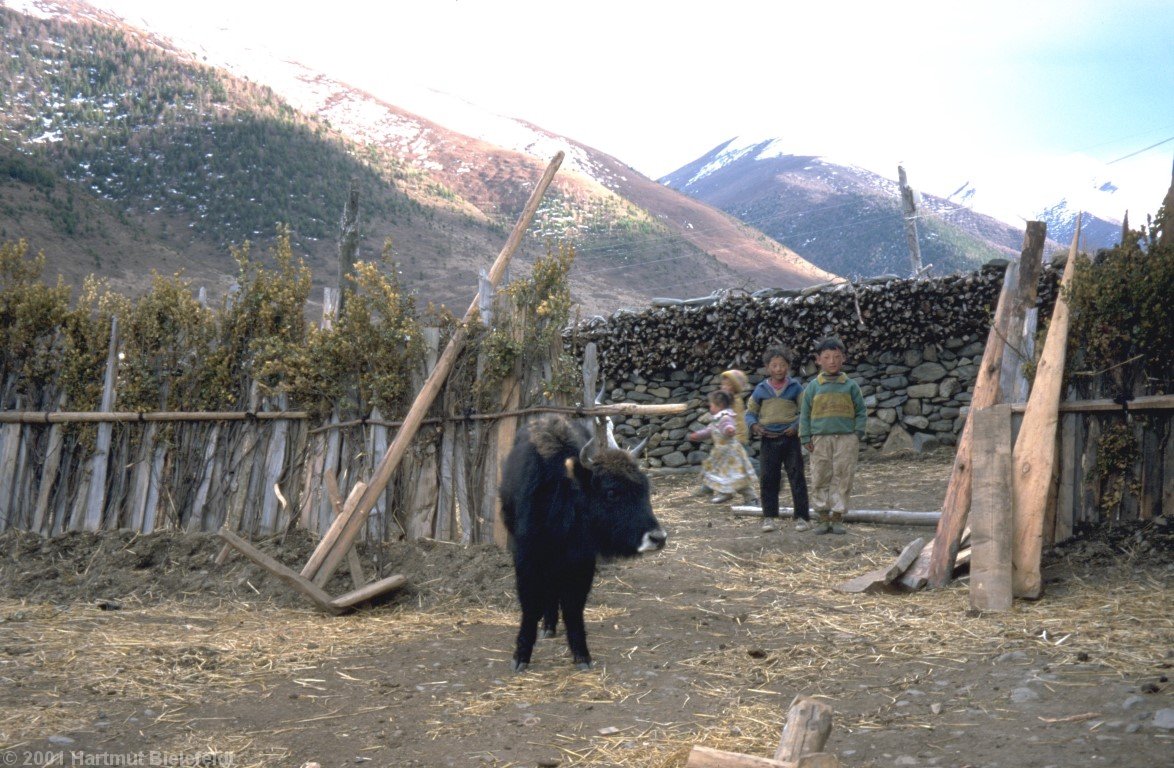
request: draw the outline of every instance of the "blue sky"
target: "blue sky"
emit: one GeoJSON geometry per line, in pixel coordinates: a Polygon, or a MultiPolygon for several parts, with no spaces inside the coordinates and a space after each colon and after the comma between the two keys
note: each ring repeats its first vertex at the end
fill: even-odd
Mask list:
{"type": "Polygon", "coordinates": [[[1031,208],[1036,185],[1085,187],[1109,178],[1122,187],[1121,203],[1153,213],[1170,182],[1174,145],[1174,4],[1168,0],[989,0],[985,2],[758,2],[686,3],[655,0],[413,0],[307,4],[253,0],[162,3],[155,0],[94,0],[94,4],[192,39],[213,35],[271,49],[394,101],[397,90],[410,84],[443,90],[505,115],[519,117],[607,152],[653,178],[666,174],[733,136],[782,137],[799,153],[817,154],[894,177],[903,162],[914,186],[945,195],[964,182],[1007,185],[1007,205],[1031,208]],[[1154,149],[1119,159],[1167,139],[1154,149]]]}

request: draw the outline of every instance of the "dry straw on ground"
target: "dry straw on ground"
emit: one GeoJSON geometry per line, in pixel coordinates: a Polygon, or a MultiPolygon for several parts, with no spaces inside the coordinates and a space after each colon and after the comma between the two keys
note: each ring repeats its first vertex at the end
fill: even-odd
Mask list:
{"type": "MultiPolygon", "coordinates": [[[[970,612],[965,579],[946,589],[905,596],[839,593],[830,588],[850,576],[890,563],[892,552],[861,537],[845,537],[844,544],[804,552],[748,554],[719,550],[704,557],[678,544],[665,556],[716,588],[709,598],[673,607],[698,635],[729,636],[729,625],[745,630],[746,642],[715,643],[696,652],[683,643],[671,663],[671,672],[688,680],[687,706],[604,733],[585,733],[581,722],[534,730],[567,766],[680,767],[693,744],[749,754],[769,754],[779,736],[792,691],[826,696],[828,683],[898,661],[904,669],[961,669],[1011,650],[1028,650],[1056,665],[1093,661],[1089,685],[1108,676],[1135,677],[1153,672],[1174,640],[1174,611],[1165,571],[1138,569],[1127,558],[1105,568],[1095,582],[1076,575],[1051,588],[1043,601],[1019,603],[1006,615],[970,612]]],[[[441,637],[502,671],[487,687],[446,689],[421,718],[425,738],[459,743],[483,720],[518,715],[551,700],[601,707],[647,695],[649,687],[599,669],[576,673],[552,664],[516,677],[505,673],[509,644],[469,647],[470,627],[492,626],[494,637],[512,638],[517,618],[507,583],[498,580],[481,595],[410,601],[342,618],[258,601],[133,603],[107,611],[90,602],[56,605],[0,599],[0,679],[44,692],[0,711],[0,747],[12,747],[99,721],[101,697],[159,702],[153,716],[174,725],[189,722],[194,705],[216,699],[264,694],[279,682],[293,681],[305,697],[326,696],[322,669],[361,679],[367,671],[352,667],[365,651],[441,637]]],[[[624,571],[605,571],[586,619],[593,626],[644,614],[640,602],[672,603],[676,596],[648,594],[624,582],[624,571]]],[[[270,765],[291,758],[270,745],[282,739],[270,734],[238,734],[211,745],[190,735],[169,749],[234,754],[234,765],[270,765]]],[[[912,712],[897,720],[880,710],[836,715],[836,730],[932,729],[929,718],[912,712]]],[[[334,701],[326,715],[284,722],[287,731],[309,732],[361,714],[379,715],[375,707],[360,712],[334,701]]],[[[661,520],[676,530],[698,525],[684,503],[687,487],[671,487],[661,520]]],[[[917,682],[906,678],[876,685],[899,691],[917,682]]],[[[633,644],[652,642],[638,634],[633,644]]]]}

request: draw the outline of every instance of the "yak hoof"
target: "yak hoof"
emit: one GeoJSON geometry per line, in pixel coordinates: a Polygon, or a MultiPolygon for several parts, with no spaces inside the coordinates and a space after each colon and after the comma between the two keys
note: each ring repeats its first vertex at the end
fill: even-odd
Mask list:
{"type": "Polygon", "coordinates": [[[579,671],[590,671],[594,666],[592,661],[588,659],[589,660],[576,660],[576,666],[579,671]]]}
{"type": "Polygon", "coordinates": [[[511,662],[511,670],[515,673],[519,673],[524,672],[528,668],[529,664],[528,662],[520,661],[514,658],[511,662]]]}
{"type": "Polygon", "coordinates": [[[557,634],[555,628],[543,628],[541,632],[541,638],[546,639],[554,638],[557,634]]]}

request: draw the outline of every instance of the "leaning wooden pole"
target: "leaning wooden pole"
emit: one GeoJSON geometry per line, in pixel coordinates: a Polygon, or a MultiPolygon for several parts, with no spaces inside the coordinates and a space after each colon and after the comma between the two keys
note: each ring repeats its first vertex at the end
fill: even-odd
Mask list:
{"type": "MultiPolygon", "coordinates": [[[[462,321],[456,329],[405,418],[402,425],[375,470],[353,513],[340,533],[337,541],[319,570],[329,572],[335,570],[364,524],[368,514],[378,500],[399,464],[452,367],[468,336],[468,326],[474,319],[479,307],[479,296],[475,296],[462,321]]],[[[564,153],[560,152],[551,160],[544,174],[532,193],[510,237],[492,266],[489,275],[489,283],[495,287],[502,278],[510,259],[521,243],[542,198],[564,158],[564,153]]]]}
{"type": "MultiPolygon", "coordinates": [[[[1008,266],[973,391],[970,409],[957,445],[952,472],[943,502],[941,518],[932,544],[924,549],[912,569],[925,568],[926,583],[932,587],[942,587],[950,582],[970,508],[973,482],[971,462],[973,419],[975,413],[1000,401],[1000,375],[1008,330],[1017,325],[1013,315],[1026,310],[1025,302],[1016,299],[1023,288],[1012,276],[1037,276],[1038,268],[1027,267],[1023,264],[1041,260],[1046,234],[1046,226],[1041,222],[1028,222],[1018,270],[1008,266]]],[[[1021,317],[1017,327],[1023,327],[1021,317]]]]}
{"type": "Polygon", "coordinates": [[[1047,335],[1036,370],[1032,388],[1013,453],[1012,500],[1014,537],[1012,543],[1012,590],[1016,597],[1036,599],[1043,594],[1040,563],[1044,522],[1056,460],[1056,439],[1069,324],[1068,296],[1077,257],[1081,220],[1078,216],[1076,229],[1065,266],[1047,335]]]}

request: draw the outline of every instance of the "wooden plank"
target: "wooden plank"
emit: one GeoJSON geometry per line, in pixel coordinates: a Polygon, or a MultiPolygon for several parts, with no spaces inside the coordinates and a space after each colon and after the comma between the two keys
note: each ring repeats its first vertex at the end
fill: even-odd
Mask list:
{"type": "Polygon", "coordinates": [[[165,481],[164,474],[164,468],[168,453],[167,445],[158,441],[154,436],[152,439],[150,468],[149,469],[147,496],[144,504],[142,525],[138,530],[143,533],[151,533],[156,529],[161,491],[165,481]]]}
{"type": "Polygon", "coordinates": [[[730,752],[702,746],[694,746],[689,753],[686,764],[686,768],[795,768],[794,764],[773,759],[730,752]]]}
{"type": "Polygon", "coordinates": [[[438,471],[439,475],[435,522],[432,536],[442,541],[452,541],[454,537],[456,510],[455,481],[456,425],[450,423],[444,428],[441,440],[440,459],[438,471]]]}
{"type": "MultiPolygon", "coordinates": [[[[317,509],[322,500],[322,477],[326,456],[326,445],[329,436],[325,433],[319,433],[308,437],[308,458],[303,465],[303,486],[299,501],[298,523],[308,530],[317,532],[317,509]]],[[[331,417],[332,424],[337,418],[336,414],[331,417]]]]}
{"type": "Polygon", "coordinates": [[[1058,543],[1068,540],[1073,534],[1077,500],[1079,496],[1078,491],[1078,467],[1076,447],[1079,415],[1068,413],[1061,418],[1060,456],[1059,454],[1060,474],[1058,485],[1054,532],[1054,541],[1058,543]]]}
{"type": "MultiPolygon", "coordinates": [[[[334,569],[358,534],[367,515],[390,480],[452,367],[467,338],[469,325],[475,316],[480,304],[475,296],[465,316],[454,332],[431,374],[411,407],[393,441],[377,466],[369,483],[357,506],[357,514],[353,515],[339,537],[340,545],[333,549],[323,567],[327,572],[334,569]]],[[[542,178],[533,191],[509,239],[492,266],[489,275],[490,283],[496,286],[529,227],[541,199],[562,162],[564,154],[560,151],[552,160],[542,178]]]]}
{"type": "MultiPolygon", "coordinates": [[[[229,506],[223,527],[234,532],[238,530],[242,519],[244,503],[248,495],[248,489],[253,465],[252,454],[256,444],[258,428],[255,424],[247,424],[244,429],[243,443],[232,476],[229,506]]],[[[257,410],[260,402],[260,392],[258,382],[253,382],[250,387],[250,409],[257,410]]],[[[214,561],[215,565],[223,565],[230,552],[230,547],[226,544],[220,551],[214,561]]]]}
{"type": "Polygon", "coordinates": [[[41,470],[32,526],[31,530],[42,535],[47,535],[51,532],[52,522],[49,512],[49,503],[51,494],[55,484],[60,466],[63,440],[62,427],[54,424],[49,431],[47,454],[41,470]]]}
{"type": "Polygon", "coordinates": [[[974,486],[970,518],[971,522],[973,559],[971,564],[970,603],[973,609],[988,611],[1007,611],[1012,606],[1011,572],[1011,543],[1012,535],[1010,474],[1012,449],[1010,407],[1004,404],[983,409],[975,414],[974,453],[974,486]]]}
{"type": "Polygon", "coordinates": [[[1157,423],[1150,420],[1141,420],[1141,448],[1139,460],[1141,464],[1140,471],[1140,490],[1138,516],[1141,521],[1149,520],[1161,514],[1162,474],[1162,455],[1157,423]]]}
{"type": "Polygon", "coordinates": [[[1101,425],[1099,417],[1092,417],[1086,421],[1086,427],[1084,435],[1084,449],[1081,455],[1081,471],[1084,481],[1078,488],[1082,495],[1082,516],[1079,522],[1086,523],[1096,523],[1100,512],[1100,489],[1096,466],[1098,456],[1101,425]]]}
{"type": "Polygon", "coordinates": [[[10,527],[11,520],[15,515],[14,510],[19,506],[16,497],[16,455],[21,438],[22,426],[18,424],[8,424],[0,429],[0,532],[10,527]]]}
{"type": "Polygon", "coordinates": [[[1160,507],[1162,514],[1168,517],[1174,515],[1174,425],[1167,424],[1166,433],[1163,450],[1160,507]]]}
{"type": "Polygon", "coordinates": [[[790,706],[774,759],[783,762],[798,761],[805,755],[822,752],[832,729],[832,707],[811,697],[797,696],[790,706]]]}
{"type": "Polygon", "coordinates": [[[336,615],[344,612],[345,607],[333,605],[333,599],[319,587],[268,555],[254,547],[227,528],[223,528],[217,533],[226,543],[297,591],[307,596],[316,606],[325,611],[336,615]]]}
{"type": "Polygon", "coordinates": [[[1027,408],[1013,452],[1013,478],[1012,482],[1014,527],[1013,548],[1013,588],[1015,596],[1036,600],[1042,595],[1043,587],[1040,569],[1043,539],[1043,525],[1055,461],[1055,443],[1059,417],[1058,409],[1065,362],[1069,320],[1068,296],[1077,258],[1081,220],[1078,214],[1076,230],[1061,280],[1047,336],[1037,366],[1027,408]]]}
{"type": "MultiPolygon", "coordinates": [[[[507,456],[513,445],[518,429],[518,417],[506,417],[496,423],[496,446],[493,456],[492,488],[489,490],[492,495],[492,508],[494,512],[493,530],[494,542],[503,548],[508,542],[508,534],[501,510],[501,502],[497,490],[501,482],[501,475],[507,456]]],[[[503,410],[514,410],[519,407],[521,400],[520,382],[517,375],[510,375],[503,382],[503,394],[501,405],[503,410]]]]}
{"type": "MultiPolygon", "coordinates": [[[[342,506],[337,508],[337,513],[333,522],[322,538],[302,569],[301,575],[309,579],[316,580],[331,548],[337,544],[339,535],[350,516],[354,514],[355,506],[366,486],[363,482],[359,482],[351,489],[346,501],[342,506]]],[[[330,493],[330,498],[332,505],[337,502],[338,496],[337,484],[332,472],[326,472],[324,476],[328,489],[332,489],[330,493]]]]}
{"type": "Polygon", "coordinates": [[[899,576],[906,571],[915,560],[925,545],[925,538],[917,538],[904,547],[899,556],[892,564],[879,568],[834,587],[837,591],[849,593],[859,593],[881,588],[892,583],[899,576]]]}
{"type": "MultiPolygon", "coordinates": [[[[1068,400],[1059,403],[1057,410],[1061,413],[1121,413],[1123,409],[1121,403],[1115,400],[1099,398],[1083,400],[1068,400]]],[[[1129,412],[1149,412],[1164,411],[1174,409],[1174,395],[1163,394],[1155,395],[1139,396],[1126,403],[1125,410],[1129,412]]],[[[1013,405],[1013,412],[1024,413],[1028,407],[1026,403],[1013,405]]]]}
{"type": "MultiPolygon", "coordinates": [[[[89,484],[82,517],[79,521],[79,529],[87,531],[98,531],[102,526],[102,520],[106,499],[106,483],[110,445],[112,436],[112,423],[104,422],[98,425],[94,452],[89,462],[89,484]]],[[[115,386],[118,363],[118,318],[114,315],[111,319],[111,330],[100,410],[105,412],[112,411],[115,398],[115,386]]]]}
{"type": "MultiPolygon", "coordinates": [[[[277,531],[278,516],[279,512],[277,494],[267,492],[278,485],[285,468],[289,426],[288,421],[280,421],[273,424],[267,445],[262,472],[262,483],[261,506],[258,523],[258,532],[265,536],[277,531]]],[[[287,396],[282,393],[276,405],[279,409],[284,408],[287,403],[287,396]]]]}
{"type": "MultiPolygon", "coordinates": [[[[931,511],[877,510],[850,510],[845,513],[844,518],[845,522],[856,522],[880,524],[905,525],[924,525],[928,526],[937,525],[941,516],[941,512],[931,511]]],[[[762,516],[762,510],[760,505],[734,505],[730,509],[735,516],[762,516]]],[[[793,517],[793,508],[787,507],[780,507],[780,517],[784,518],[793,517]]]]}
{"type": "Polygon", "coordinates": [[[399,589],[407,583],[406,577],[396,574],[371,583],[340,596],[332,600],[331,604],[337,608],[347,608],[393,590],[399,589]]]}
{"type": "Polygon", "coordinates": [[[221,428],[219,424],[214,424],[206,440],[200,477],[186,527],[188,531],[198,531],[203,530],[203,523],[208,505],[209,494],[216,471],[216,452],[221,428]]]}
{"type": "MultiPolygon", "coordinates": [[[[950,581],[962,531],[966,525],[971,500],[972,484],[972,422],[975,411],[992,405],[1000,401],[1000,378],[1003,354],[1008,327],[1013,323],[1013,316],[1025,310],[1024,304],[1016,297],[1020,287],[1012,282],[1012,271],[1008,269],[1000,294],[972,394],[971,405],[958,442],[951,476],[942,506],[942,516],[935,535],[934,546],[923,549],[921,556],[927,561],[924,567],[927,585],[935,587],[944,586],[950,581]]],[[[1029,222],[1020,261],[1037,260],[1042,253],[1046,227],[1039,222],[1029,222]]]]}

